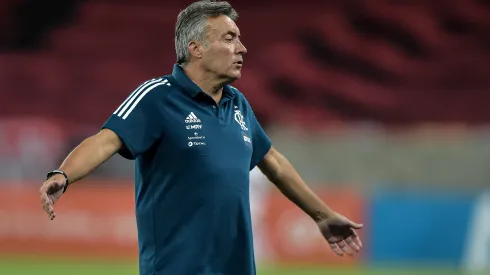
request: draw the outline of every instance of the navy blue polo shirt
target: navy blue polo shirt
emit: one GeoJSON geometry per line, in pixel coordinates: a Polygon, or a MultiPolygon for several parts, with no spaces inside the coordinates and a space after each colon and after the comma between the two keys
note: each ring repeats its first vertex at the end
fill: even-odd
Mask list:
{"type": "Polygon", "coordinates": [[[247,100],[237,89],[228,85],[224,87],[222,99],[218,104],[189,79],[181,67],[175,64],[173,74],[147,81],[137,88],[119,107],[103,126],[115,132],[125,144],[119,155],[135,161],[135,193],[139,248],[140,275],[162,274],[169,275],[255,275],[255,269],[249,199],[249,171],[257,165],[271,148],[271,142],[257,121],[247,100]]]}

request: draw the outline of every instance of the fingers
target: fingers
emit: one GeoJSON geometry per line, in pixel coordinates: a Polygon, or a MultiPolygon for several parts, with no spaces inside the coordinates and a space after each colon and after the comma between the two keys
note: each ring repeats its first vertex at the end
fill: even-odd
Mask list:
{"type": "Polygon", "coordinates": [[[53,202],[50,198],[47,192],[47,188],[44,186],[43,186],[40,191],[40,196],[42,205],[45,212],[47,213],[51,220],[53,220],[55,217],[53,202]]]}
{"type": "Polygon", "coordinates": [[[355,231],[353,231],[352,237],[351,237],[354,243],[360,248],[362,248],[363,245],[362,244],[361,240],[355,231]]]}
{"type": "Polygon", "coordinates": [[[44,211],[47,213],[51,220],[53,220],[55,216],[54,209],[52,201],[47,195],[48,194],[43,194],[41,199],[44,211]]]}
{"type": "Polygon", "coordinates": [[[359,252],[360,251],[360,247],[358,246],[356,242],[354,242],[352,237],[349,237],[345,239],[345,243],[347,243],[350,247],[351,248],[356,252],[359,252]]]}
{"type": "Polygon", "coordinates": [[[344,254],[344,253],[352,257],[353,253],[349,248],[349,246],[343,241],[341,241],[337,243],[330,244],[331,249],[339,256],[343,256],[344,254]]]}
{"type": "Polygon", "coordinates": [[[352,250],[350,249],[349,248],[349,247],[346,242],[342,241],[338,243],[337,244],[343,252],[345,252],[347,255],[352,256],[353,254],[352,250]]]}
{"type": "Polygon", "coordinates": [[[337,255],[342,256],[344,255],[344,253],[350,256],[353,256],[354,252],[356,253],[360,252],[361,248],[362,248],[362,244],[357,234],[353,231],[353,234],[352,234],[344,239],[335,243],[331,243],[329,244],[331,248],[337,255]]]}
{"type": "Polygon", "coordinates": [[[332,243],[334,244],[330,244],[331,249],[339,256],[343,256],[344,255],[341,249],[340,248],[337,244],[338,243],[332,243]]]}
{"type": "Polygon", "coordinates": [[[356,223],[351,221],[349,221],[349,224],[351,228],[352,234],[345,239],[345,240],[349,245],[351,247],[356,251],[359,251],[362,247],[362,243],[360,239],[354,229],[362,229],[363,225],[363,224],[356,223]]]}
{"type": "Polygon", "coordinates": [[[361,224],[350,221],[349,223],[352,228],[357,229],[361,229],[363,226],[363,224],[361,224]]]}
{"type": "Polygon", "coordinates": [[[47,212],[51,221],[52,220],[56,217],[56,215],[54,211],[54,206],[53,208],[52,204],[49,204],[47,208],[47,209],[46,213],[47,212]]]}

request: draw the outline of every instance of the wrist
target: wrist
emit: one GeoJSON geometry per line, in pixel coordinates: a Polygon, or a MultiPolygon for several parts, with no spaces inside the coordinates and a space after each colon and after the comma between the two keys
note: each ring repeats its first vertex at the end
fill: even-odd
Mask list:
{"type": "Polygon", "coordinates": [[[323,221],[333,216],[333,211],[329,209],[325,209],[327,210],[317,210],[313,216],[312,217],[316,223],[322,222],[323,221]]]}
{"type": "Polygon", "coordinates": [[[46,179],[51,179],[51,178],[61,181],[59,182],[64,182],[64,186],[63,193],[65,192],[69,184],[69,180],[68,176],[64,171],[56,169],[49,172],[48,173],[46,177],[46,179]]]}
{"type": "Polygon", "coordinates": [[[64,176],[61,174],[55,174],[48,178],[49,179],[53,179],[60,182],[63,182],[67,183],[66,180],[65,176],[64,176]]]}

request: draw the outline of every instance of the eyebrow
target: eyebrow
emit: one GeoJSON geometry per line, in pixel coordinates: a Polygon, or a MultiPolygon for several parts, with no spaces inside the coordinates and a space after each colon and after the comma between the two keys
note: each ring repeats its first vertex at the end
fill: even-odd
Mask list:
{"type": "Polygon", "coordinates": [[[233,35],[231,36],[241,38],[241,36],[239,35],[237,35],[237,33],[233,31],[229,31],[223,36],[229,35],[233,35]]]}

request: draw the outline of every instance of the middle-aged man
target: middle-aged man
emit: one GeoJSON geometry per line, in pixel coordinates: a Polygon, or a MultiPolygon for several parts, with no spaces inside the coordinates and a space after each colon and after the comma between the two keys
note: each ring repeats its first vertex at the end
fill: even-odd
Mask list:
{"type": "Polygon", "coordinates": [[[175,33],[175,45],[178,59],[171,74],[146,81],[130,94],[109,118],[98,133],[86,139],[70,153],[59,168],[50,172],[40,190],[43,207],[52,220],[55,216],[53,205],[71,184],[83,178],[100,165],[117,153],[128,159],[135,160],[135,193],[138,234],[140,275],[256,275],[253,246],[249,196],[249,173],[256,165],[278,189],[315,221],[326,240],[337,254],[352,253],[362,246],[355,230],[362,227],[330,209],[310,190],[286,158],[275,149],[257,121],[249,104],[242,93],[229,84],[240,78],[244,55],[247,51],[240,39],[240,31],[235,23],[238,15],[228,2],[208,1],[194,2],[178,15],[175,33]]]}

